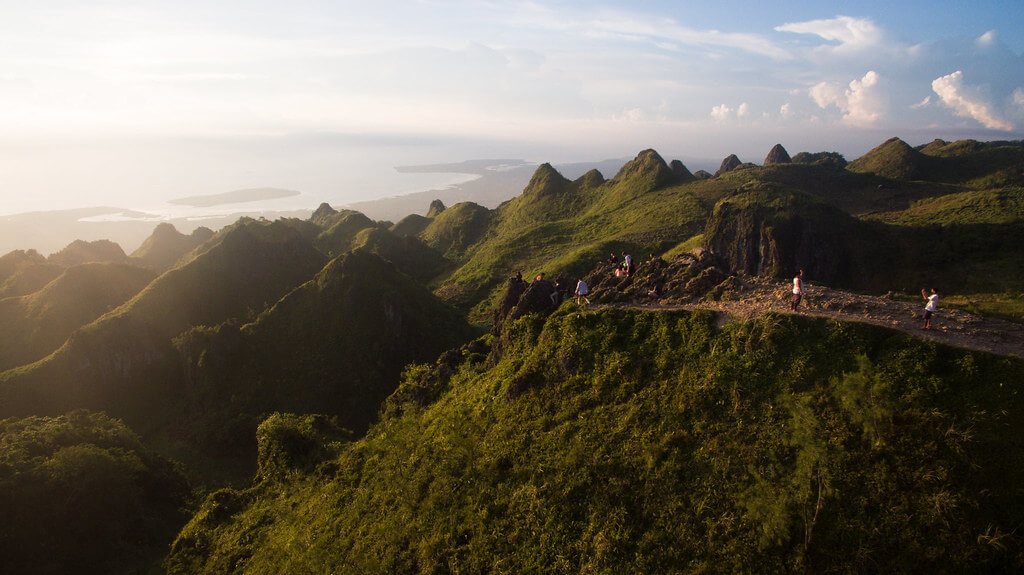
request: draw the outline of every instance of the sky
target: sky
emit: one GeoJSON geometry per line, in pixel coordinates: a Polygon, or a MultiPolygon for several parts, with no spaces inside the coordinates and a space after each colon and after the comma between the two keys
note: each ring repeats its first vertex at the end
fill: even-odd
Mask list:
{"type": "Polygon", "coordinates": [[[486,1],[174,1],[121,0],[16,2],[0,0],[0,212],[179,196],[272,185],[355,200],[386,191],[338,177],[339,171],[376,170],[387,163],[455,162],[484,156],[562,162],[631,157],[646,147],[685,161],[739,155],[743,161],[760,162],[773,144],[781,143],[790,151],[838,151],[853,159],[894,135],[916,145],[936,139],[1024,139],[1024,0],[810,2],[640,0],[600,2],[486,1]],[[360,151],[372,148],[379,160],[358,162],[360,151]]]}

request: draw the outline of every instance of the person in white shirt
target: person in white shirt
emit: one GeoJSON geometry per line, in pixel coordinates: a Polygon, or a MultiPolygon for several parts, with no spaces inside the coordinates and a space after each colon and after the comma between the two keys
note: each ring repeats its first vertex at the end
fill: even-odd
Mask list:
{"type": "Polygon", "coordinates": [[[803,274],[803,270],[799,270],[797,274],[793,279],[793,297],[791,303],[791,310],[795,312],[798,311],[798,307],[802,298],[803,288],[802,278],[803,274]]]}
{"type": "Polygon", "coordinates": [[[586,294],[588,293],[588,285],[583,279],[579,279],[575,291],[577,298],[577,304],[581,306],[583,301],[590,305],[589,299],[586,298],[586,294]]]}
{"type": "Polygon", "coordinates": [[[925,289],[921,290],[922,295],[927,301],[924,312],[924,324],[921,329],[931,329],[931,319],[937,308],[937,303],[939,296],[936,290],[932,287],[930,296],[925,289]]]}

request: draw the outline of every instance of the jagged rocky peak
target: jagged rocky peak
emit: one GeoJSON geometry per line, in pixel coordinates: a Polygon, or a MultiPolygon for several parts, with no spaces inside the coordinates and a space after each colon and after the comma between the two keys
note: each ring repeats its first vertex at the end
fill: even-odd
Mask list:
{"type": "Polygon", "coordinates": [[[326,202],[321,204],[313,213],[310,218],[313,223],[323,227],[327,227],[328,223],[339,213],[326,202]]]}
{"type": "Polygon", "coordinates": [[[733,170],[743,165],[739,158],[735,154],[731,154],[723,160],[719,169],[714,175],[717,176],[733,170]]]}
{"type": "Polygon", "coordinates": [[[694,175],[689,170],[680,160],[676,159],[670,161],[669,168],[679,181],[688,181],[694,179],[694,175]]]}
{"type": "Polygon", "coordinates": [[[427,214],[427,218],[433,218],[445,211],[446,207],[444,203],[439,199],[434,199],[430,204],[427,214]]]}
{"type": "Polygon", "coordinates": [[[675,176],[663,158],[654,149],[647,149],[640,152],[635,159],[623,165],[615,177],[616,181],[640,177],[653,177],[655,186],[675,181],[675,176]]]}
{"type": "Polygon", "coordinates": [[[781,144],[777,144],[771,148],[763,163],[765,166],[777,164],[785,164],[792,163],[792,160],[789,154],[781,144]]]}

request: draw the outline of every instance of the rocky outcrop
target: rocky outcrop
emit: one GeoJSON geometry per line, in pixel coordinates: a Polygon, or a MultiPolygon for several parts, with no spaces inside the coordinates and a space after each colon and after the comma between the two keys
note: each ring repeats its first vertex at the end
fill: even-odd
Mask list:
{"type": "Polygon", "coordinates": [[[669,165],[670,169],[679,182],[693,181],[694,175],[689,170],[681,161],[676,159],[671,161],[669,165]]]}
{"type": "Polygon", "coordinates": [[[709,179],[713,177],[713,175],[705,170],[699,170],[693,174],[694,178],[698,180],[704,180],[709,179]]]}
{"type": "Polygon", "coordinates": [[[445,204],[439,199],[434,199],[430,204],[426,218],[434,218],[443,212],[446,208],[445,204]]]}
{"type": "Polygon", "coordinates": [[[778,164],[787,164],[792,162],[792,160],[784,147],[780,144],[777,144],[772,147],[765,159],[763,165],[766,166],[778,164]]]}
{"type": "Polygon", "coordinates": [[[735,154],[731,154],[723,160],[717,172],[716,170],[715,177],[731,171],[741,166],[743,164],[735,154]]]}

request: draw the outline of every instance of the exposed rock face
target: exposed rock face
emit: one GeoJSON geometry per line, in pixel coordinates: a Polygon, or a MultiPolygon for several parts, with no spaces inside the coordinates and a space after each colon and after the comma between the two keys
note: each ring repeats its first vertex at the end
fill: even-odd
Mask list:
{"type": "Polygon", "coordinates": [[[427,217],[429,218],[433,218],[443,212],[446,208],[445,204],[439,199],[434,199],[431,203],[428,210],[427,217]]]}
{"type": "Polygon", "coordinates": [[[835,208],[819,204],[798,205],[784,199],[772,205],[753,202],[721,202],[715,209],[706,227],[704,241],[713,254],[723,262],[726,269],[738,273],[779,278],[791,276],[798,269],[804,269],[807,276],[826,283],[849,286],[854,283],[865,258],[874,257],[858,245],[858,235],[853,218],[835,208]]]}
{"type": "Polygon", "coordinates": [[[788,153],[781,144],[776,144],[769,152],[763,163],[765,166],[777,164],[787,164],[792,162],[792,161],[788,153]]]}
{"type": "Polygon", "coordinates": [[[512,312],[529,286],[529,284],[523,280],[511,277],[508,281],[506,292],[493,314],[494,321],[493,322],[492,332],[496,335],[500,334],[501,330],[501,326],[505,320],[512,312]]]}
{"type": "Polygon", "coordinates": [[[731,154],[723,160],[719,169],[715,174],[715,177],[728,172],[740,167],[743,164],[735,154],[731,154]]]}
{"type": "Polygon", "coordinates": [[[672,172],[679,181],[690,181],[694,179],[694,176],[680,160],[672,160],[669,165],[672,172]]]}

